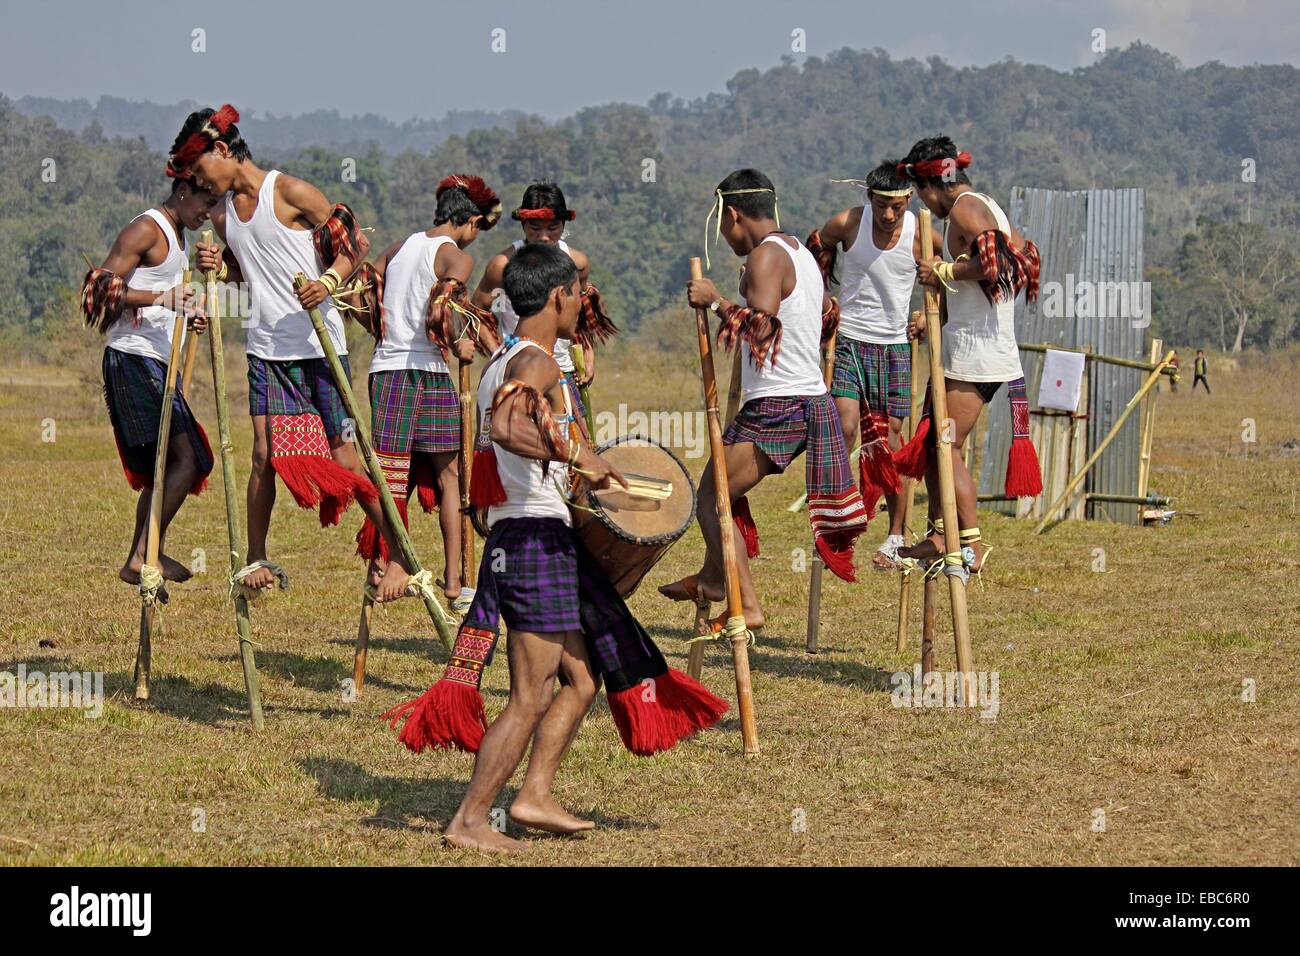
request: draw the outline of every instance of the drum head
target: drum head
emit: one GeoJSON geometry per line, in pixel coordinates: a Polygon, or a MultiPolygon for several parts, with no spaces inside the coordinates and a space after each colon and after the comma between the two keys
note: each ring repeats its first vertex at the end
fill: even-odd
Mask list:
{"type": "Polygon", "coordinates": [[[598,447],[597,452],[624,475],[633,474],[672,483],[671,494],[662,500],[631,495],[616,483],[606,490],[588,492],[586,505],[594,509],[599,520],[623,539],[641,544],[668,544],[682,536],[694,521],[696,505],[695,487],[684,465],[671,451],[643,436],[633,434],[617,438],[598,447]]]}

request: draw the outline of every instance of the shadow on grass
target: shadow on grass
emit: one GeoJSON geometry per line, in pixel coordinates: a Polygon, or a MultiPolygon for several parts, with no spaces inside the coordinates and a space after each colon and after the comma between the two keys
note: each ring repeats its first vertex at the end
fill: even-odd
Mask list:
{"type": "MultiPolygon", "coordinates": [[[[450,820],[464,795],[472,765],[470,756],[465,754],[466,762],[464,779],[430,778],[418,780],[372,774],[354,762],[335,758],[313,757],[297,761],[306,774],[316,780],[322,794],[329,799],[344,801],[378,801],[377,813],[360,821],[363,826],[384,829],[399,829],[438,835],[450,820]],[[428,822],[412,822],[411,816],[428,822]]],[[[618,817],[613,817],[589,809],[572,809],[575,814],[595,821],[598,828],[618,830],[654,830],[654,825],[618,817]]],[[[522,828],[512,822],[508,826],[510,834],[531,839],[572,839],[522,828]]],[[[506,787],[497,798],[495,806],[508,808],[517,793],[517,788],[506,787]]]]}
{"type": "Polygon", "coordinates": [[[133,672],[116,672],[104,674],[104,695],[110,699],[116,698],[131,706],[199,723],[216,724],[232,721],[249,722],[249,711],[247,697],[243,692],[218,683],[197,683],[183,676],[160,674],[153,674],[150,681],[150,698],[146,701],[135,701],[134,696],[135,683],[133,672]]]}

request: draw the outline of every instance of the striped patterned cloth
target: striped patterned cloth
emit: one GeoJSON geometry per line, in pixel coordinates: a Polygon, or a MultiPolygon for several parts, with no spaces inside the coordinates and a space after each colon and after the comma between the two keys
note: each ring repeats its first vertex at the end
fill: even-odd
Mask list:
{"type": "MultiPolygon", "coordinates": [[[[292,416],[311,414],[320,417],[326,437],[333,438],[342,433],[347,414],[340,394],[335,384],[327,361],[323,358],[299,360],[269,360],[248,354],[249,412],[251,416],[292,416]]],[[[345,373],[351,378],[347,355],[342,355],[340,360],[345,373]]]]}
{"type": "Polygon", "coordinates": [[[416,452],[438,453],[458,451],[460,444],[461,418],[459,396],[449,374],[413,369],[372,372],[369,382],[372,417],[372,434],[375,451],[385,455],[410,455],[416,452]]]}
{"type": "MultiPolygon", "coordinates": [[[[867,512],[853,477],[837,411],[829,393],[813,397],[770,397],[751,400],[743,406],[723,436],[724,445],[751,441],[771,459],[781,473],[793,459],[806,450],[806,476],[809,516],[817,549],[827,567],[846,581],[856,580],[853,564],[853,541],[867,527],[867,512]]],[[[732,509],[748,542],[751,556],[757,554],[757,534],[746,499],[740,499],[732,509]]]]}
{"type": "Polygon", "coordinates": [[[836,342],[834,370],[831,386],[831,396],[856,399],[872,412],[898,418],[908,418],[911,412],[912,369],[909,343],[881,344],[859,341],[841,335],[836,342]]]}
{"type": "MultiPolygon", "coordinates": [[[[167,365],[156,359],[123,352],[110,347],[105,349],[102,362],[105,399],[124,473],[130,486],[136,490],[152,486],[167,365]]],[[[214,464],[214,458],[204,431],[195,418],[180,390],[178,374],[168,441],[184,436],[193,448],[199,475],[191,489],[191,494],[198,494],[203,488],[214,464]]]]}

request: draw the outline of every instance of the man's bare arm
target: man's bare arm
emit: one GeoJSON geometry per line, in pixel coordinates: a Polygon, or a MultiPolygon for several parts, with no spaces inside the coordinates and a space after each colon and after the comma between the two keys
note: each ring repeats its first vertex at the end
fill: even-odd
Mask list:
{"type": "Polygon", "coordinates": [[[488,262],[483,275],[471,299],[472,304],[480,308],[487,309],[491,308],[496,290],[501,287],[504,269],[508,262],[508,258],[505,253],[499,253],[488,262]]]}

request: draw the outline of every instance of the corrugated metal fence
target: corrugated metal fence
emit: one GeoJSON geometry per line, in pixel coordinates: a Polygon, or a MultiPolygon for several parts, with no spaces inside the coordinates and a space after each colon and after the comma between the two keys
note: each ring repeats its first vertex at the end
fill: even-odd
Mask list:
{"type": "MultiPolygon", "coordinates": [[[[1146,360],[1145,337],[1150,321],[1150,299],[1143,279],[1144,189],[1117,189],[1066,191],[1013,187],[1008,214],[1013,224],[1038,246],[1043,263],[1039,301],[1027,305],[1022,297],[1016,302],[1016,334],[1020,342],[1056,344],[1120,358],[1146,360]]],[[[1088,431],[1089,452],[1104,438],[1143,380],[1143,372],[1095,361],[1092,370],[1088,431]]],[[[1138,483],[1140,415],[1133,415],[1094,467],[1085,485],[1086,492],[1137,495],[1138,483]]],[[[980,494],[1001,494],[1011,433],[1008,403],[1001,391],[989,406],[987,429],[980,459],[978,483],[980,494]]],[[[1087,517],[1136,523],[1137,505],[1091,502],[1087,517]]],[[[1021,351],[1031,409],[1035,407],[1043,355],[1021,351]]],[[[1004,513],[1014,513],[1014,502],[995,506],[1004,513]]]]}

